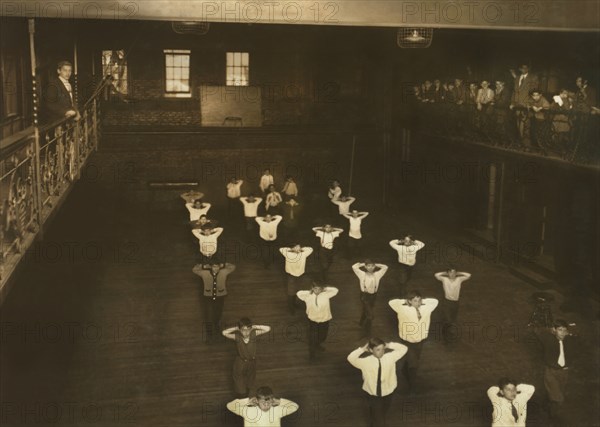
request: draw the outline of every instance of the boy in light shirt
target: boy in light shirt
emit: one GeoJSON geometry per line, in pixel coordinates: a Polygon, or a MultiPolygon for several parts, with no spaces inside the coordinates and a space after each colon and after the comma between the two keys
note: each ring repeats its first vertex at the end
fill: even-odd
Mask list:
{"type": "Polygon", "coordinates": [[[273,216],[268,214],[264,217],[257,217],[256,220],[259,226],[259,235],[263,242],[262,255],[265,268],[268,268],[272,262],[274,257],[273,248],[277,239],[277,228],[282,219],[280,215],[273,216]]]}
{"type": "Polygon", "coordinates": [[[459,308],[459,297],[462,283],[471,278],[471,274],[464,272],[457,272],[455,268],[451,267],[447,271],[443,272],[435,273],[435,278],[441,282],[443,286],[445,297],[442,303],[442,311],[444,315],[444,323],[442,331],[445,343],[448,344],[452,338],[450,334],[450,328],[455,325],[459,308]]]}
{"type": "Polygon", "coordinates": [[[306,303],[306,312],[309,324],[308,342],[309,346],[309,357],[311,361],[315,360],[317,350],[323,352],[325,349],[322,344],[326,340],[332,315],[330,307],[330,299],[336,296],[339,292],[337,288],[324,286],[318,283],[313,282],[311,290],[297,291],[297,298],[306,303]]]}
{"type": "Polygon", "coordinates": [[[285,257],[285,270],[288,278],[287,283],[287,288],[288,308],[291,315],[295,314],[296,302],[296,293],[301,279],[305,272],[306,264],[306,260],[313,252],[313,248],[309,247],[303,247],[299,244],[294,244],[293,246],[280,248],[280,253],[285,257]]]}
{"type": "Polygon", "coordinates": [[[423,298],[418,290],[413,290],[407,293],[406,299],[394,299],[389,301],[389,305],[397,314],[399,335],[402,344],[408,347],[407,357],[405,367],[405,372],[411,391],[415,391],[417,371],[424,341],[427,339],[431,322],[431,315],[438,305],[438,300],[434,298],[423,298]]]}
{"type": "Polygon", "coordinates": [[[238,399],[232,401],[227,404],[227,409],[236,414],[244,418],[244,427],[280,427],[282,418],[295,412],[299,409],[299,405],[292,401],[286,399],[274,397],[273,390],[269,387],[261,387],[257,389],[256,396],[252,398],[238,399]]]}
{"type": "Polygon", "coordinates": [[[362,238],[361,227],[362,220],[370,214],[367,212],[361,212],[354,210],[350,213],[346,213],[342,215],[349,220],[349,230],[347,243],[348,257],[353,256],[355,257],[360,255],[361,247],[360,243],[362,238]]]}
{"type": "Polygon", "coordinates": [[[193,229],[192,232],[197,238],[199,240],[199,244],[200,252],[202,256],[202,263],[211,263],[212,257],[216,254],[218,246],[217,245],[217,241],[218,237],[222,234],[224,228],[220,227],[213,228],[209,226],[205,226],[199,229],[193,229]]]}

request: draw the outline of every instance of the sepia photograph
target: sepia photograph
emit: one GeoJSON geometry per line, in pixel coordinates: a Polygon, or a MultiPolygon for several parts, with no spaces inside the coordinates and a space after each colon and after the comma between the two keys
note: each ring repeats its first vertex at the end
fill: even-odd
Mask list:
{"type": "Polygon", "coordinates": [[[600,0],[0,0],[0,427],[600,427],[600,93],[600,0]]]}

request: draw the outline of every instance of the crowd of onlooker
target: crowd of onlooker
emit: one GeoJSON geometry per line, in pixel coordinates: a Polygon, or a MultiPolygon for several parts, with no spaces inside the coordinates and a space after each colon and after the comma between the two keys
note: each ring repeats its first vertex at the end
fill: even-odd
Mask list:
{"type": "Polygon", "coordinates": [[[564,152],[569,150],[579,124],[586,122],[590,115],[600,115],[600,108],[597,107],[595,91],[582,76],[578,76],[572,87],[563,87],[555,93],[545,93],[541,90],[539,78],[525,65],[520,65],[518,74],[515,70],[510,70],[513,79],[510,85],[504,80],[472,82],[466,83],[460,78],[444,82],[439,79],[428,80],[412,88],[413,102],[418,105],[427,106],[435,120],[436,115],[448,114],[442,118],[461,131],[465,126],[465,115],[469,116],[472,127],[486,131],[495,130],[504,135],[514,136],[520,146],[527,151],[545,150],[549,139],[564,152]]]}

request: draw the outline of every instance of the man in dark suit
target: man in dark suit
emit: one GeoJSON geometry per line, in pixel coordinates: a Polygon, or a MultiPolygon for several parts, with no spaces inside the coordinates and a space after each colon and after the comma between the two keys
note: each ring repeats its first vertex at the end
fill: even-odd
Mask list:
{"type": "Polygon", "coordinates": [[[74,118],[76,121],[80,119],[80,115],[75,104],[73,88],[69,80],[72,73],[72,64],[67,61],[61,61],[58,64],[56,77],[51,78],[44,95],[45,105],[48,121],[53,122],[60,119],[69,118],[74,118]]]}
{"type": "Polygon", "coordinates": [[[564,396],[568,378],[569,369],[572,365],[573,359],[577,351],[573,348],[573,339],[569,330],[569,326],[567,322],[560,319],[553,321],[553,325],[550,331],[536,332],[536,335],[540,343],[543,352],[544,374],[544,383],[550,403],[550,415],[554,423],[561,425],[561,419],[560,409],[565,400],[564,396]]]}
{"type": "Polygon", "coordinates": [[[514,79],[513,92],[511,99],[510,109],[517,108],[516,114],[518,130],[522,140],[522,142],[526,147],[530,146],[528,115],[526,110],[522,110],[521,108],[527,108],[528,103],[531,91],[538,89],[539,83],[537,76],[531,73],[528,65],[523,64],[519,68],[520,74],[517,75],[515,71],[511,69],[510,72],[514,79]]]}

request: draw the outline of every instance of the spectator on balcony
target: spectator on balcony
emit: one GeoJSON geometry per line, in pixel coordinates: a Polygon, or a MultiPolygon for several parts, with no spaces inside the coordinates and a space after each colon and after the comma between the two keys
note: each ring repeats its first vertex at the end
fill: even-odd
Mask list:
{"type": "Polygon", "coordinates": [[[524,107],[528,105],[531,91],[539,88],[539,82],[537,76],[531,73],[528,65],[523,64],[519,67],[520,75],[516,74],[515,70],[509,70],[514,79],[514,87],[511,101],[511,105],[515,107],[519,106],[524,107]]]}
{"type": "Polygon", "coordinates": [[[600,111],[596,107],[596,97],[595,90],[589,87],[587,79],[586,81],[582,76],[578,76],[575,82],[576,86],[575,95],[575,104],[574,108],[578,111],[587,113],[594,112],[598,113],[600,111]]]}
{"type": "Polygon", "coordinates": [[[564,88],[560,90],[559,94],[553,97],[553,102],[550,108],[554,113],[552,120],[552,127],[553,133],[557,140],[563,156],[566,156],[569,148],[569,135],[571,130],[572,120],[571,113],[574,107],[574,103],[567,89],[564,88]]]}
{"type": "Polygon", "coordinates": [[[445,91],[439,79],[435,79],[434,82],[432,89],[432,101],[430,102],[440,103],[444,101],[445,93],[445,91]]]}
{"type": "Polygon", "coordinates": [[[497,80],[495,83],[494,99],[492,100],[491,104],[501,109],[505,109],[509,107],[510,103],[510,95],[506,89],[504,81],[497,80]]]}
{"type": "Polygon", "coordinates": [[[486,79],[481,82],[481,88],[478,90],[476,98],[477,108],[480,111],[487,111],[489,106],[489,105],[493,103],[495,94],[493,89],[489,88],[489,83],[486,79]]]}
{"type": "Polygon", "coordinates": [[[470,82],[468,91],[466,97],[466,104],[474,106],[478,103],[477,102],[478,87],[476,83],[471,83],[470,82]]]}
{"type": "Polygon", "coordinates": [[[434,102],[434,88],[430,80],[426,80],[423,85],[422,94],[422,101],[425,102],[434,102]]]}
{"type": "Polygon", "coordinates": [[[455,86],[454,82],[449,82],[445,84],[445,89],[446,87],[444,102],[448,103],[449,104],[454,104],[456,103],[455,92],[455,86]]]}
{"type": "Polygon", "coordinates": [[[45,108],[48,121],[53,122],[61,119],[72,118],[77,121],[81,118],[77,109],[74,96],[74,89],[70,81],[72,73],[72,64],[67,61],[60,61],[57,67],[57,76],[51,78],[45,92],[45,108]]]}
{"type": "Polygon", "coordinates": [[[463,84],[463,80],[458,78],[454,80],[453,96],[457,105],[462,105],[465,103],[467,98],[466,93],[466,89],[463,84]]]}
{"type": "Polygon", "coordinates": [[[489,83],[487,80],[483,80],[480,87],[477,92],[476,101],[477,110],[481,113],[478,118],[478,125],[485,130],[488,130],[489,124],[489,115],[492,109],[491,106],[493,102],[494,98],[494,91],[489,87],[489,83]]]}
{"type": "Polygon", "coordinates": [[[421,87],[419,85],[415,85],[414,87],[413,85],[413,89],[411,101],[415,100],[420,101],[422,101],[421,87]]]}
{"type": "Polygon", "coordinates": [[[514,79],[514,84],[510,107],[512,109],[516,109],[517,124],[520,136],[525,145],[529,144],[528,137],[528,115],[526,110],[530,100],[530,94],[532,90],[538,89],[539,84],[537,76],[531,73],[528,65],[523,64],[519,67],[520,75],[516,74],[515,70],[511,69],[510,72],[514,79]]]}
{"type": "Polygon", "coordinates": [[[542,94],[541,91],[536,89],[532,91],[527,106],[530,112],[531,118],[531,140],[535,142],[541,149],[544,145],[543,141],[548,137],[548,127],[546,121],[546,112],[550,109],[550,104],[542,94]]]}
{"type": "Polygon", "coordinates": [[[514,134],[512,131],[515,127],[509,125],[512,121],[507,120],[508,114],[508,108],[510,104],[511,95],[505,86],[505,82],[500,80],[495,81],[494,99],[489,104],[489,109],[493,114],[493,118],[491,124],[491,130],[496,139],[495,143],[501,145],[507,144],[507,136],[514,134]]]}

